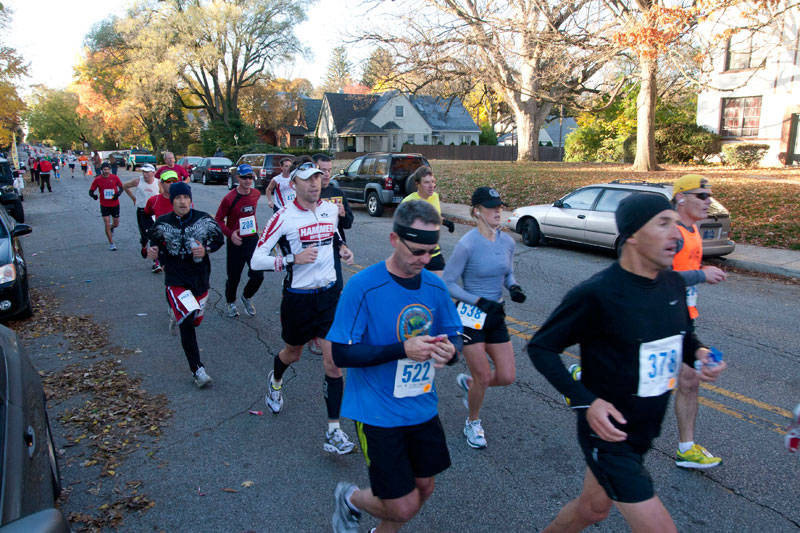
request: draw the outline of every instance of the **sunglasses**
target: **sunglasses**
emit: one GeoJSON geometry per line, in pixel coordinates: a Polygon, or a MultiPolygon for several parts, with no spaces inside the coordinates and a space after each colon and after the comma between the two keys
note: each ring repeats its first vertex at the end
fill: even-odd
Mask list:
{"type": "Polygon", "coordinates": [[[310,169],[314,168],[314,164],[311,162],[306,162],[297,167],[297,171],[310,169]]]}
{"type": "Polygon", "coordinates": [[[251,175],[240,175],[238,176],[240,179],[249,180],[253,180],[255,176],[251,175]]]}
{"type": "Polygon", "coordinates": [[[711,193],[707,193],[703,192],[705,193],[684,193],[687,194],[691,194],[695,196],[700,200],[703,201],[713,197],[711,193]]]}
{"type": "Polygon", "coordinates": [[[163,183],[168,184],[176,183],[179,181],[176,179],[170,179],[168,180],[162,180],[163,183]]]}
{"type": "Polygon", "coordinates": [[[432,249],[413,249],[409,247],[405,240],[399,237],[398,238],[405,246],[408,250],[413,256],[420,257],[426,255],[432,255],[436,248],[432,249]]]}

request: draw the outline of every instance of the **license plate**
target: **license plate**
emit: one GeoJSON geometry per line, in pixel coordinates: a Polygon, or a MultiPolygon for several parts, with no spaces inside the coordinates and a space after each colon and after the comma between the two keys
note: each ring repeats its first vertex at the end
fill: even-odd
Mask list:
{"type": "Polygon", "coordinates": [[[706,240],[711,240],[716,238],[716,230],[714,229],[705,229],[703,233],[703,239],[706,240]]]}
{"type": "Polygon", "coordinates": [[[400,196],[393,196],[393,203],[400,203],[402,201],[402,197],[400,196]]]}

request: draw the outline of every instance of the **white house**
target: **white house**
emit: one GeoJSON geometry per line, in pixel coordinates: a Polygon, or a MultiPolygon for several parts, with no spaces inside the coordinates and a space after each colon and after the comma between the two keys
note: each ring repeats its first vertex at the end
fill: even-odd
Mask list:
{"type": "Polygon", "coordinates": [[[395,91],[372,94],[356,94],[324,93],[315,132],[320,144],[320,148],[333,151],[399,151],[405,143],[418,145],[477,143],[481,131],[458,99],[450,100],[440,99],[429,96],[408,95],[395,91]]]}
{"type": "Polygon", "coordinates": [[[732,35],[712,57],[712,70],[706,81],[711,88],[703,90],[698,96],[697,109],[697,123],[721,135],[724,143],[753,143],[769,145],[769,150],[762,161],[762,166],[776,166],[800,163],[800,137],[798,133],[798,121],[800,117],[800,55],[798,50],[800,10],[795,9],[786,13],[767,27],[757,32],[742,30],[732,35]]]}

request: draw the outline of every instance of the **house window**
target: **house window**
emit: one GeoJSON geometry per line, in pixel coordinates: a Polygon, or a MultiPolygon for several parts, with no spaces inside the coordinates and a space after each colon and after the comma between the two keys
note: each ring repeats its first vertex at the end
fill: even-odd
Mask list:
{"type": "Polygon", "coordinates": [[[404,110],[402,105],[397,105],[399,106],[395,106],[395,117],[398,118],[402,118],[404,115],[404,110]]]}
{"type": "Polygon", "coordinates": [[[750,69],[762,67],[765,59],[764,50],[760,49],[754,37],[753,33],[739,32],[731,37],[727,42],[725,62],[725,71],[750,69]]]}
{"type": "Polygon", "coordinates": [[[429,137],[426,133],[426,135],[423,135],[423,144],[428,144],[429,142],[429,137]]]}
{"type": "Polygon", "coordinates": [[[415,135],[413,134],[408,134],[407,137],[406,143],[409,144],[414,144],[415,142],[415,135]]]}
{"type": "Polygon", "coordinates": [[[397,134],[392,134],[392,150],[397,150],[398,136],[397,134]]]}
{"type": "Polygon", "coordinates": [[[756,97],[728,98],[722,98],[722,122],[720,130],[720,134],[724,137],[754,137],[758,135],[759,129],[762,97],[756,97]]]}
{"type": "Polygon", "coordinates": [[[296,142],[296,146],[299,147],[303,147],[304,145],[304,139],[297,139],[296,142]]]}

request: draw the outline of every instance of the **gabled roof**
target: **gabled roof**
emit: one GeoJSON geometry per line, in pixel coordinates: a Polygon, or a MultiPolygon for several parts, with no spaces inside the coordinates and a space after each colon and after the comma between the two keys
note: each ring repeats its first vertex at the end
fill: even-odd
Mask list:
{"type": "Polygon", "coordinates": [[[386,132],[383,129],[364,117],[360,117],[349,120],[342,128],[336,128],[339,135],[372,134],[382,134],[386,132]]]}
{"type": "MultiPolygon", "coordinates": [[[[342,134],[346,128],[354,128],[356,124],[350,122],[356,119],[365,119],[369,121],[377,110],[372,110],[373,106],[381,95],[375,94],[351,94],[335,93],[325,92],[324,97],[328,103],[337,133],[342,134]]],[[[374,127],[380,129],[379,127],[373,124],[374,127]]]]}
{"type": "Polygon", "coordinates": [[[386,130],[394,129],[401,130],[400,126],[393,121],[389,121],[382,126],[382,128],[386,130]]]}
{"type": "Polygon", "coordinates": [[[305,118],[308,132],[312,132],[316,129],[316,125],[318,120],[322,104],[322,99],[301,98],[300,101],[303,108],[303,114],[305,118]]]}
{"type": "Polygon", "coordinates": [[[458,98],[447,99],[424,95],[407,95],[408,98],[434,131],[461,131],[480,132],[480,128],[475,123],[458,98]]]}

